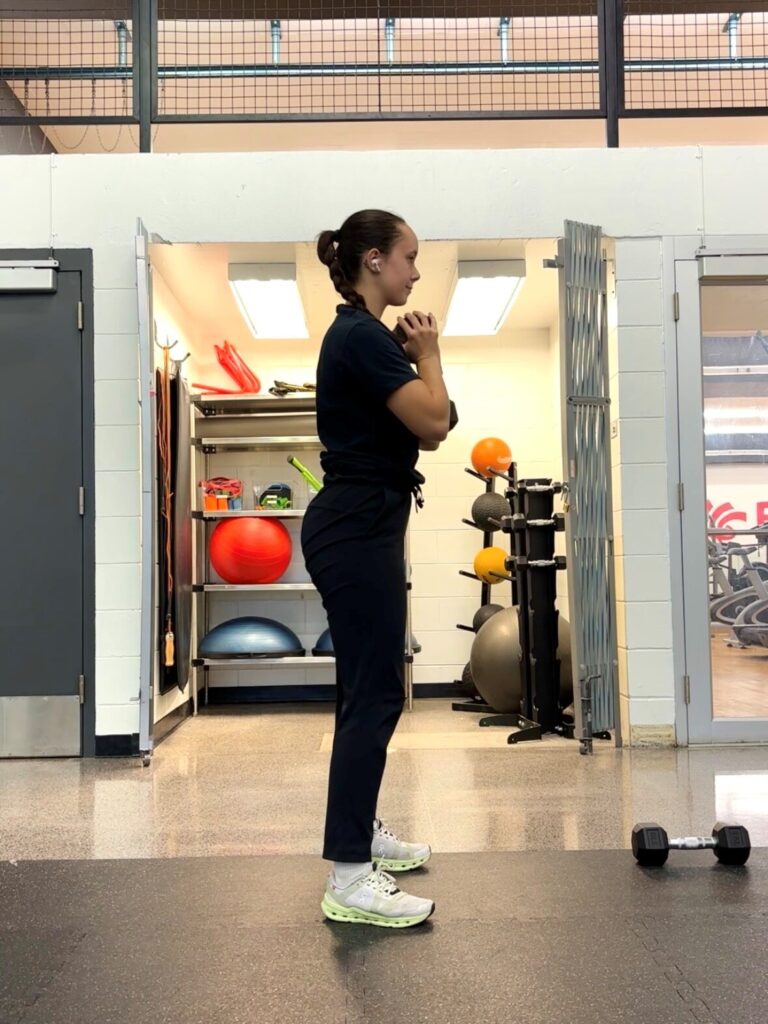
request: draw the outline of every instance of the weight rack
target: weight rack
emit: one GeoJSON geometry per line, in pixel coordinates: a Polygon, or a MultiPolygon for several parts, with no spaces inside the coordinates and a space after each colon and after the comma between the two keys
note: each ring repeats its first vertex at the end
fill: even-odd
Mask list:
{"type": "MultiPolygon", "coordinates": [[[[508,485],[504,493],[513,514],[490,522],[510,537],[510,556],[505,562],[505,569],[511,573],[512,605],[518,609],[519,634],[521,653],[521,713],[498,714],[485,701],[471,700],[452,703],[453,710],[487,714],[479,721],[481,726],[511,727],[515,730],[507,737],[510,744],[539,739],[547,732],[570,738],[574,737],[574,718],[560,706],[560,663],[557,652],[558,644],[557,573],[566,569],[566,558],[555,554],[555,534],[565,530],[565,516],[554,512],[554,496],[562,492],[564,486],[547,478],[518,480],[516,463],[512,463],[507,474],[490,468],[490,480],[470,469],[465,470],[485,483],[487,492],[495,490],[495,476],[506,480],[508,485]]],[[[491,585],[483,582],[482,604],[488,603],[491,585]]],[[[490,546],[492,532],[483,530],[484,546],[490,546]]],[[[464,519],[464,523],[482,531],[475,521],[464,519]]],[[[479,580],[475,574],[460,569],[462,575],[479,580]]],[[[471,626],[459,624],[458,628],[473,631],[471,626]]]]}

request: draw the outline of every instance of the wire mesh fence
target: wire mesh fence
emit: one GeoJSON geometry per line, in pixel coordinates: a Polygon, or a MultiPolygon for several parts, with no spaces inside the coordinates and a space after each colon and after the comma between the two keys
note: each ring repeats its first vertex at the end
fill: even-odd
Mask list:
{"type": "Polygon", "coordinates": [[[479,0],[393,2],[388,5],[360,0],[170,0],[159,4],[157,47],[159,74],[158,113],[161,117],[207,119],[378,116],[480,115],[594,113],[599,110],[599,55],[597,4],[574,0],[545,0],[506,7],[479,0]]]}
{"type": "Polygon", "coordinates": [[[705,0],[525,0],[507,5],[489,0],[235,0],[0,0],[0,120],[5,123],[35,120],[47,123],[133,121],[138,115],[139,76],[153,94],[154,121],[214,121],[473,117],[554,118],[606,116],[608,96],[622,94],[615,108],[624,114],[750,112],[768,109],[768,2],[705,0]],[[619,70],[615,81],[605,70],[614,58],[619,70]]]}
{"type": "Polygon", "coordinates": [[[624,50],[625,104],[627,111],[751,110],[768,107],[768,3],[730,3],[717,0],[624,0],[623,46],[624,50]]]}
{"type": "Polygon", "coordinates": [[[10,0],[0,0],[0,115],[7,117],[34,118],[63,123],[70,119],[129,119],[133,117],[134,32],[132,0],[10,0]]]}

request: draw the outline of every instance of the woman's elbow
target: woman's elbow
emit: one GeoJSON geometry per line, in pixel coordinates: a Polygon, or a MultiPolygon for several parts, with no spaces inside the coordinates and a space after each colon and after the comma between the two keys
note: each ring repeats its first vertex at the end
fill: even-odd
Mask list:
{"type": "Polygon", "coordinates": [[[439,443],[445,441],[448,435],[448,425],[446,421],[446,424],[438,423],[431,424],[428,430],[421,434],[422,439],[426,441],[439,443]]]}

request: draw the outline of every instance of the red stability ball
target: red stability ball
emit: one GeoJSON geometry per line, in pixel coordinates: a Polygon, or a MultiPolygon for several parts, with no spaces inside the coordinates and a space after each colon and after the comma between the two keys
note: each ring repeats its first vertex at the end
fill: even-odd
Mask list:
{"type": "Polygon", "coordinates": [[[266,584],[276,582],[285,572],[292,558],[292,543],[290,535],[285,526],[277,520],[257,517],[245,517],[225,520],[218,524],[212,534],[209,547],[211,565],[224,581],[234,584],[266,584]]]}

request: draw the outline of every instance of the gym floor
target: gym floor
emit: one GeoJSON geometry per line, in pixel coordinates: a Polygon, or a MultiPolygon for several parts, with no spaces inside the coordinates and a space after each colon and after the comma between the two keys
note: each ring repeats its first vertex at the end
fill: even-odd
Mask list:
{"type": "Polygon", "coordinates": [[[768,649],[756,646],[751,646],[743,649],[727,646],[728,632],[717,630],[711,640],[713,684],[713,709],[716,717],[768,717],[768,649]]]}
{"type": "Polygon", "coordinates": [[[424,870],[400,877],[403,887],[436,900],[437,912],[424,927],[402,932],[327,923],[319,908],[327,866],[319,857],[333,716],[330,706],[208,709],[160,744],[149,769],[134,760],[0,761],[0,1023],[5,1024],[132,1024],[158,1019],[171,1024],[310,1021],[361,1024],[392,1020],[461,1024],[465,1021],[672,1024],[679,1022],[764,1023],[768,994],[768,850],[756,849],[745,869],[719,868],[709,851],[672,853],[664,870],[637,868],[627,848],[633,822],[657,819],[672,834],[706,834],[718,817],[746,824],[756,847],[768,847],[768,747],[618,751],[602,742],[592,758],[579,757],[574,743],[558,739],[510,748],[504,730],[480,730],[476,716],[451,712],[449,701],[422,700],[404,714],[392,745],[378,812],[402,836],[431,842],[435,856],[424,870]]]}

